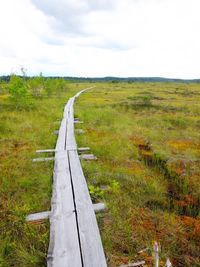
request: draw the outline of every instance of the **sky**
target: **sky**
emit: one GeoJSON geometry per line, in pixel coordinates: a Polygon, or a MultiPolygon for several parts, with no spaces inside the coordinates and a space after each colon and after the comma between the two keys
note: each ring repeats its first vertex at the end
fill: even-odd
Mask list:
{"type": "Polygon", "coordinates": [[[28,75],[37,75],[41,72],[46,76],[52,75],[57,76],[100,77],[110,76],[127,77],[150,77],[187,78],[200,78],[200,0],[0,0],[0,75],[19,73],[21,67],[25,68],[28,75]]]}

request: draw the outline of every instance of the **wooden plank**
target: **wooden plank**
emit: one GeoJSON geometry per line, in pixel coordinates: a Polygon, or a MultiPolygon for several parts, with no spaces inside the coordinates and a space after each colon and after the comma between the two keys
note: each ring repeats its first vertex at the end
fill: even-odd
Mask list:
{"type": "Polygon", "coordinates": [[[44,211],[46,212],[42,212],[31,214],[26,217],[26,221],[34,221],[48,219],[50,216],[51,212],[49,211],[44,211]]]}
{"type": "Polygon", "coordinates": [[[68,119],[64,118],[63,119],[60,126],[59,133],[57,141],[56,148],[57,151],[64,150],[65,148],[65,140],[66,132],[67,124],[67,120],[68,119]]]}
{"type": "Polygon", "coordinates": [[[62,267],[69,266],[82,267],[81,259],[80,254],[80,250],[76,220],[76,215],[74,211],[75,207],[74,206],[73,196],[71,183],[69,169],[68,159],[67,155],[65,151],[61,152],[57,152],[54,170],[54,182],[53,186],[52,207],[52,214],[50,218],[50,242],[48,251],[47,262],[48,267],[62,267]]]}
{"type": "Polygon", "coordinates": [[[66,144],[68,146],[76,146],[76,143],[74,133],[74,111],[73,106],[75,97],[71,98],[71,101],[69,106],[68,119],[67,129],[66,144]]]}
{"type": "Polygon", "coordinates": [[[55,130],[53,133],[56,135],[60,134],[59,133],[59,130],[55,130]]]}
{"type": "MultiPolygon", "coordinates": [[[[54,153],[59,151],[55,149],[44,149],[42,150],[36,150],[36,153],[54,153]]],[[[70,147],[65,147],[65,150],[77,150],[77,146],[71,147],[73,146],[68,146],[70,147]]],[[[82,148],[84,149],[80,151],[84,151],[88,149],[86,148],[82,148]]]]}
{"type": "Polygon", "coordinates": [[[82,169],[77,151],[68,151],[69,155],[70,165],[72,176],[74,188],[75,197],[79,228],[81,244],[83,258],[84,266],[91,267],[103,267],[107,266],[103,249],[102,245],[99,231],[94,211],[93,207],[88,190],[85,178],[82,169]]]}
{"type": "Polygon", "coordinates": [[[77,147],[74,134],[74,113],[73,106],[75,98],[86,90],[82,90],[72,98],[70,98],[64,109],[63,119],[60,126],[58,138],[56,146],[54,171],[53,184],[53,193],[51,206],[50,227],[50,240],[48,252],[47,263],[48,267],[103,267],[107,266],[99,232],[93,207],[80,163],[79,157],[77,151],[77,147]]]}
{"type": "Polygon", "coordinates": [[[82,134],[86,132],[82,129],[75,129],[75,130],[77,134],[82,134]]]}
{"type": "Polygon", "coordinates": [[[67,146],[66,145],[65,150],[77,150],[77,146],[67,146]]]}
{"type": "Polygon", "coordinates": [[[79,152],[83,152],[91,150],[90,149],[90,147],[79,147],[78,150],[79,152]]]}
{"type": "Polygon", "coordinates": [[[74,124],[83,124],[85,122],[81,121],[74,120],[74,124]]]}
{"type": "Polygon", "coordinates": [[[54,176],[53,177],[53,192],[51,204],[50,231],[50,240],[47,259],[47,267],[67,267],[69,266],[82,267],[80,249],[76,219],[75,208],[74,204],[72,187],[69,169],[68,159],[66,151],[66,135],[68,115],[69,101],[64,109],[63,119],[60,126],[55,152],[54,176]]]}
{"type": "MultiPolygon", "coordinates": [[[[79,156],[77,150],[72,151],[68,151],[68,157],[73,187],[74,192],[78,226],[79,230],[80,242],[84,267],[105,267],[107,266],[103,249],[99,231],[93,207],[91,199],[89,193],[87,185],[82,169],[80,162],[79,156]]],[[[79,95],[86,90],[82,90],[82,91],[76,94],[74,98],[72,98],[70,105],[70,110],[68,114],[67,137],[66,142],[68,146],[72,145],[76,145],[74,133],[74,113],[73,106],[75,98],[79,96],[79,95]]]]}
{"type": "Polygon", "coordinates": [[[31,161],[35,162],[41,162],[54,161],[55,158],[53,157],[48,157],[44,158],[36,158],[31,161]]]}
{"type": "Polygon", "coordinates": [[[52,153],[56,151],[55,149],[45,149],[41,150],[36,150],[36,153],[51,153],[52,151],[52,153]]]}
{"type": "Polygon", "coordinates": [[[119,267],[134,267],[141,266],[145,264],[145,261],[139,261],[141,262],[130,263],[127,265],[122,265],[119,267]]]}
{"type": "Polygon", "coordinates": [[[85,160],[97,160],[97,156],[96,158],[93,154],[83,154],[79,155],[79,158],[85,160]]]}
{"type": "Polygon", "coordinates": [[[97,204],[93,204],[93,208],[96,214],[97,211],[98,212],[102,211],[106,209],[106,207],[105,203],[95,203],[97,204]]]}

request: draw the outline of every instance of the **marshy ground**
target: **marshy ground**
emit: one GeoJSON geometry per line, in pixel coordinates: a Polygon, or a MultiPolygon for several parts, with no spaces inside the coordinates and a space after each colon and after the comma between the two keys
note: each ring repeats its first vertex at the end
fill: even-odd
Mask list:
{"type": "MultiPolygon", "coordinates": [[[[77,101],[75,105],[75,117],[79,118],[85,124],[76,124],[76,128],[82,128],[86,133],[76,135],[78,145],[82,147],[89,146],[98,160],[94,161],[81,161],[90,191],[93,202],[105,202],[108,208],[106,212],[97,215],[98,221],[109,267],[119,266],[132,261],[145,260],[147,266],[152,266],[152,246],[154,241],[160,242],[161,250],[161,262],[159,266],[163,266],[168,256],[175,266],[200,266],[199,251],[200,233],[200,215],[199,211],[200,197],[200,84],[168,83],[95,83],[95,88],[83,94],[77,101]],[[141,250],[147,248],[144,253],[137,254],[141,250]]],[[[14,105],[9,96],[6,83],[1,84],[0,105],[0,196],[1,200],[0,207],[0,266],[46,266],[46,254],[48,246],[49,227],[48,222],[40,222],[36,224],[26,224],[25,219],[27,214],[50,209],[53,162],[34,163],[30,160],[35,157],[35,150],[39,149],[54,148],[57,137],[52,133],[60,126],[55,122],[61,118],[64,105],[70,96],[89,85],[85,84],[66,83],[57,95],[55,83],[50,92],[52,80],[44,85],[44,80],[42,84],[47,90],[41,93],[41,88],[32,94],[32,107],[14,105]]],[[[42,81],[29,82],[28,91],[42,81]]]]}
{"type": "Polygon", "coordinates": [[[91,147],[92,152],[98,157],[98,161],[83,163],[84,170],[88,183],[92,188],[91,196],[97,201],[105,201],[108,207],[107,213],[99,216],[99,221],[104,244],[110,266],[119,266],[120,264],[141,259],[146,260],[148,266],[152,266],[152,245],[155,240],[161,244],[161,267],[168,256],[175,266],[199,266],[200,220],[199,216],[200,190],[199,182],[200,174],[200,141],[199,126],[200,104],[200,86],[195,84],[149,83],[138,83],[126,84],[121,84],[98,84],[95,89],[84,94],[76,103],[76,114],[84,123],[83,128],[86,134],[77,136],[80,147],[84,145],[91,147]],[[144,248],[150,248],[144,254],[137,253],[144,248]],[[101,190],[102,186],[107,186],[107,190],[101,190]]]}

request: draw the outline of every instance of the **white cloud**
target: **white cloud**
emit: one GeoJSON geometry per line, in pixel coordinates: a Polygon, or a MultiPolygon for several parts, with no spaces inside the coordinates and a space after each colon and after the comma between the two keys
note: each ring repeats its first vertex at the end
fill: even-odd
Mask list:
{"type": "Polygon", "coordinates": [[[47,75],[84,76],[156,76],[190,78],[200,78],[200,39],[199,34],[200,18],[199,14],[200,6],[200,0],[100,0],[96,1],[90,0],[17,0],[8,0],[0,2],[0,74],[8,74],[22,66],[28,69],[28,74],[36,74],[41,71],[47,75]]]}

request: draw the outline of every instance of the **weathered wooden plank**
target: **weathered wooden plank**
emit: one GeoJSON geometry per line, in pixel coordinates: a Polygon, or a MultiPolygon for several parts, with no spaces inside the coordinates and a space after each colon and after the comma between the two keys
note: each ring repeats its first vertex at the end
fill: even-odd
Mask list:
{"type": "Polygon", "coordinates": [[[86,132],[82,129],[75,129],[75,130],[77,134],[82,134],[86,132]]]}
{"type": "Polygon", "coordinates": [[[35,221],[47,219],[50,217],[51,212],[49,211],[44,211],[46,212],[42,212],[31,214],[26,217],[26,221],[35,221]]]}
{"type": "Polygon", "coordinates": [[[56,147],[53,186],[53,192],[51,208],[50,225],[50,241],[47,260],[48,267],[105,267],[106,263],[100,236],[92,203],[89,194],[77,151],[77,147],[74,134],[74,113],[73,106],[75,98],[86,90],[82,90],[72,98],[70,98],[64,109],[64,113],[60,128],[56,147]]]}
{"type": "Polygon", "coordinates": [[[90,147],[79,147],[78,150],[79,152],[83,152],[91,150],[90,149],[90,147]]]}
{"type": "Polygon", "coordinates": [[[97,211],[98,212],[102,211],[106,209],[106,207],[105,203],[95,203],[97,204],[93,204],[93,208],[96,214],[97,211]]]}
{"type": "Polygon", "coordinates": [[[71,101],[69,106],[68,119],[67,129],[66,144],[68,146],[76,146],[76,143],[74,133],[74,111],[73,106],[75,97],[71,98],[71,101]]]}
{"type": "Polygon", "coordinates": [[[77,124],[83,124],[85,122],[82,121],[74,120],[74,123],[77,124]]]}
{"type": "MultiPolygon", "coordinates": [[[[71,177],[73,185],[74,193],[77,215],[77,219],[79,230],[80,242],[84,267],[103,267],[107,266],[103,249],[102,245],[99,231],[95,215],[92,203],[87,186],[80,162],[79,156],[77,150],[72,151],[68,151],[68,155],[71,177]]],[[[81,92],[77,93],[71,102],[68,120],[67,135],[67,141],[66,139],[67,146],[76,144],[74,133],[74,115],[73,106],[75,98],[79,96],[79,95],[86,90],[82,90],[81,92]]]]}
{"type": "Polygon", "coordinates": [[[141,262],[130,263],[127,265],[122,265],[119,267],[134,267],[141,266],[145,264],[145,261],[139,261],[141,262]]]}
{"type": "Polygon", "coordinates": [[[57,151],[64,150],[65,148],[65,140],[66,132],[67,124],[67,120],[68,119],[64,118],[63,119],[60,126],[58,137],[56,145],[56,149],[57,151]]]}
{"type": "Polygon", "coordinates": [[[56,135],[60,134],[59,133],[59,130],[55,130],[53,133],[56,135]]]}
{"type": "Polygon", "coordinates": [[[31,161],[35,162],[41,162],[54,161],[55,158],[53,157],[48,157],[44,158],[36,158],[31,161]]]}
{"type": "MultiPolygon", "coordinates": [[[[60,152],[55,149],[44,149],[42,150],[36,150],[36,153],[51,153],[60,152]]],[[[71,146],[69,147],[66,146],[65,150],[77,150],[77,147],[76,146],[74,147],[71,146]]],[[[87,149],[88,148],[84,148],[80,151],[86,151],[87,149]]]]}
{"type": "Polygon", "coordinates": [[[80,248],[79,244],[77,227],[76,220],[76,215],[74,211],[75,207],[74,206],[73,195],[67,154],[64,150],[63,152],[57,152],[54,170],[54,182],[53,186],[52,207],[52,211],[50,219],[50,242],[48,251],[48,255],[47,259],[48,267],[64,267],[69,266],[82,267],[80,252],[80,248]]]}
{"type": "Polygon", "coordinates": [[[51,153],[52,151],[52,153],[56,151],[55,149],[45,149],[41,150],[36,150],[36,153],[51,153]]]}
{"type": "Polygon", "coordinates": [[[96,158],[93,154],[83,154],[79,155],[79,158],[85,160],[97,160],[97,156],[96,158]]]}
{"type": "Polygon", "coordinates": [[[91,267],[103,267],[107,266],[106,264],[105,257],[102,245],[99,231],[93,207],[90,196],[88,190],[86,182],[79,159],[77,151],[69,151],[69,158],[72,177],[73,181],[76,205],[77,212],[81,244],[83,258],[84,266],[91,267]]]}

